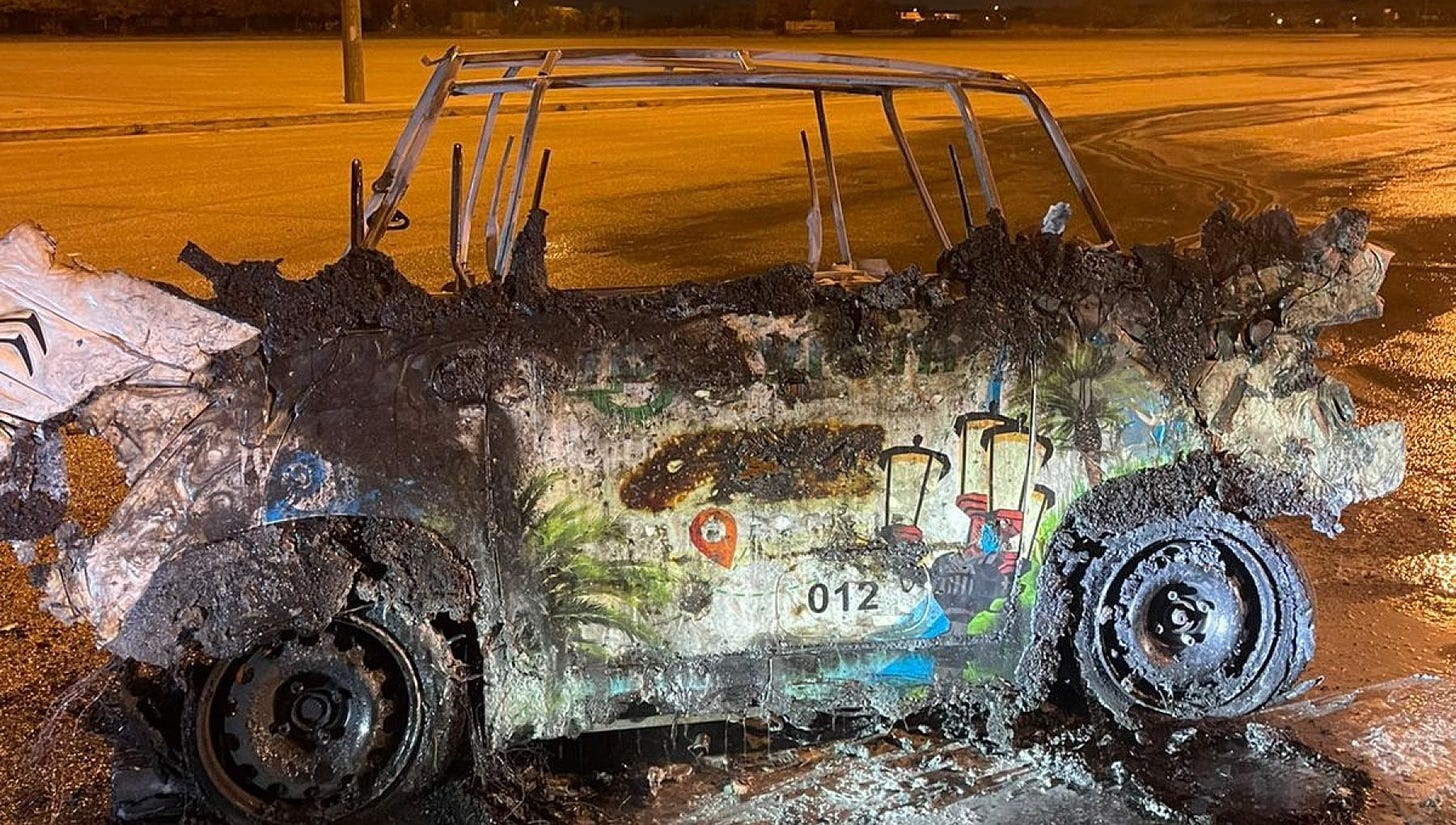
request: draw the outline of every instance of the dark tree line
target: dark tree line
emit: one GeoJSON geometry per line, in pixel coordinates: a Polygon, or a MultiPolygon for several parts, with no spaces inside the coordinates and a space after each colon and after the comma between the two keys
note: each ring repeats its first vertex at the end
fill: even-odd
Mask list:
{"type": "Polygon", "coordinates": [[[152,29],[262,28],[272,30],[295,29],[317,29],[337,24],[340,9],[337,0],[0,0],[0,17],[16,30],[34,29],[46,31],[123,30],[137,26],[152,29]]]}
{"type": "MultiPolygon", "coordinates": [[[[646,3],[625,0],[361,0],[368,30],[428,29],[449,26],[456,11],[483,15],[506,32],[598,31],[622,28],[652,28],[779,29],[788,20],[814,19],[832,21],[841,29],[890,27],[896,24],[896,9],[890,0],[683,0],[671,3],[646,3]]],[[[0,0],[0,31],[199,31],[203,30],[314,31],[334,29],[339,19],[339,0],[0,0]]]]}
{"type": "MultiPolygon", "coordinates": [[[[362,0],[367,30],[441,29],[452,24],[456,12],[469,13],[469,27],[515,33],[541,33],[663,28],[760,29],[781,30],[786,21],[812,19],[834,22],[839,30],[891,28],[898,25],[897,8],[915,4],[903,0],[599,0],[362,0]]],[[[1393,26],[1450,25],[1456,22],[1456,0],[1249,0],[1243,3],[1208,0],[1081,0],[1042,6],[1023,6],[1012,0],[1000,21],[1074,27],[1180,29],[1197,27],[1294,29],[1321,28],[1364,29],[1393,26]]],[[[338,26],[340,0],[0,0],[0,32],[331,31],[338,26]]]]}
{"type": "MultiPolygon", "coordinates": [[[[340,0],[0,0],[0,30],[28,31],[202,30],[317,31],[337,28],[340,15],[340,0]]],[[[447,26],[452,11],[494,11],[495,0],[361,0],[367,27],[374,30],[414,26],[447,26]]]]}

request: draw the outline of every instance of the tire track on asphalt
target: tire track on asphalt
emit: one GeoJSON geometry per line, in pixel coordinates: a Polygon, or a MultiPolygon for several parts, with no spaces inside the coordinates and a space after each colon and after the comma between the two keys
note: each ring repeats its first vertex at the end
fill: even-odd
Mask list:
{"type": "Polygon", "coordinates": [[[1401,58],[1385,58],[1369,60],[1352,60],[1321,62],[1300,61],[1288,63],[1255,63],[1211,69],[1184,69],[1123,75],[1097,75],[1075,78],[1049,78],[1037,81],[1033,85],[1037,88],[1063,88],[1087,85],[1103,85],[1107,83],[1211,78],[1254,74],[1273,75],[1292,72],[1301,77],[1308,77],[1312,71],[1330,69],[1361,69],[1442,63],[1456,63],[1456,57],[1444,55],[1401,58]]]}
{"type": "MultiPolygon", "coordinates": [[[[1140,113],[1122,117],[1094,118],[1077,122],[1080,128],[1085,122],[1091,129],[1080,132],[1075,144],[1078,152],[1096,156],[1102,164],[1141,174],[1154,173],[1170,181],[1194,185],[1206,192],[1211,203],[1225,198],[1245,213],[1266,207],[1281,200],[1277,191],[1252,179],[1248,173],[1231,162],[1208,160],[1197,169],[1173,161],[1166,152],[1158,152],[1159,143],[1210,128],[1233,131],[1309,121],[1314,105],[1345,101],[1344,105],[1320,111],[1320,117],[1341,117],[1389,108],[1391,98],[1420,90],[1431,91],[1428,85],[1409,83],[1374,88],[1357,94],[1343,93],[1320,97],[1299,97],[1249,103],[1234,103],[1195,107],[1179,107],[1140,113]]],[[[1419,102],[1424,107],[1456,106],[1456,90],[1426,95],[1419,102]]],[[[1410,104],[1408,96],[1401,103],[1410,104]]]]}
{"type": "MultiPolygon", "coordinates": [[[[124,137],[154,134],[183,134],[400,119],[410,115],[413,105],[355,111],[285,112],[226,117],[139,120],[121,123],[12,128],[0,128],[0,143],[124,137]]],[[[1252,64],[1211,69],[1189,69],[1119,75],[1096,75],[1081,77],[1048,78],[1036,81],[1033,86],[1039,90],[1100,86],[1113,83],[1218,78],[1256,74],[1271,75],[1294,73],[1305,78],[1313,71],[1364,69],[1450,63],[1456,75],[1456,56],[1426,56],[1422,57],[1335,61],[1311,64],[1307,61],[1268,65],[1252,64]]],[[[603,109],[675,107],[727,102],[780,99],[782,94],[749,94],[688,96],[656,100],[639,98],[592,102],[570,102],[559,104],[557,111],[585,111],[603,109]]],[[[484,106],[475,107],[458,105],[445,111],[445,118],[483,113],[484,106]]],[[[525,112],[525,104],[504,104],[500,110],[507,115],[525,112]]]]}

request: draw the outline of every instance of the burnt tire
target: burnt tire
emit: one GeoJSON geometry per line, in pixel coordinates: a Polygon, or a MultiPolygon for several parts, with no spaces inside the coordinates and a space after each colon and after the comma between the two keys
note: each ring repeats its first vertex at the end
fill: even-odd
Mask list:
{"type": "Polygon", "coordinates": [[[1313,655],[1312,605],[1307,586],[1293,558],[1276,538],[1262,528],[1224,511],[1203,507],[1180,518],[1159,518],[1101,541],[1100,553],[1084,567],[1080,590],[1081,606],[1072,639],[1087,694],[1124,722],[1142,710],[1184,720],[1240,716],[1254,711],[1287,693],[1313,655]]]}
{"type": "Polygon", "coordinates": [[[201,800],[225,821],[280,823],[371,822],[439,782],[458,754],[467,722],[466,697],[447,644],[434,628],[382,605],[366,605],[338,616],[317,634],[286,630],[269,636],[237,658],[213,663],[197,673],[188,692],[182,734],[183,754],[201,800]]]}

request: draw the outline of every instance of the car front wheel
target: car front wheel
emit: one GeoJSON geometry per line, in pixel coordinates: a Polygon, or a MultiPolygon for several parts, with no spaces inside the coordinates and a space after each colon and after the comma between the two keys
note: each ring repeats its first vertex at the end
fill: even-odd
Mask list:
{"type": "Polygon", "coordinates": [[[1312,606],[1307,586],[1286,549],[1268,532],[1229,513],[1204,508],[1181,518],[1156,520],[1102,541],[1101,553],[1087,564],[1081,582],[1082,607],[1073,639],[1083,681],[1091,696],[1120,718],[1126,719],[1138,708],[1182,719],[1236,716],[1252,712],[1287,693],[1313,654],[1312,606]]]}
{"type": "Polygon", "coordinates": [[[212,806],[229,821],[281,823],[358,821],[435,781],[463,724],[461,696],[437,657],[448,654],[428,627],[411,626],[378,609],[340,615],[316,635],[284,630],[237,658],[210,666],[189,696],[186,738],[193,777],[212,806]]]}

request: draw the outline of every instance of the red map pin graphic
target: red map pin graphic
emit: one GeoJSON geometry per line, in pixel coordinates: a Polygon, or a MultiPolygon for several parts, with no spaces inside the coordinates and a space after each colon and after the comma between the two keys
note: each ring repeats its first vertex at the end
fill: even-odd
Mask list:
{"type": "Polygon", "coordinates": [[[697,550],[709,559],[725,568],[732,568],[736,549],[737,531],[735,519],[730,512],[717,508],[709,508],[697,513],[689,527],[690,539],[697,550]]]}

